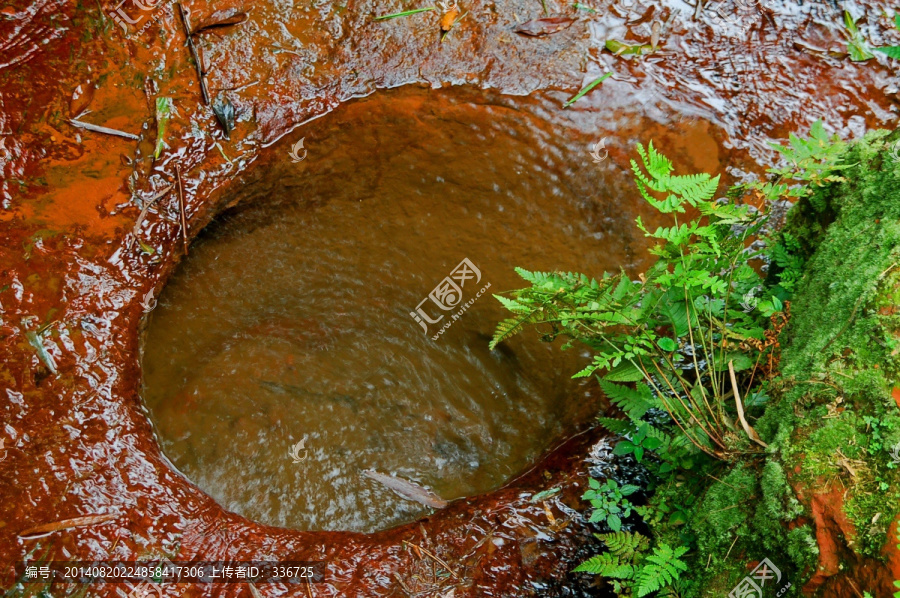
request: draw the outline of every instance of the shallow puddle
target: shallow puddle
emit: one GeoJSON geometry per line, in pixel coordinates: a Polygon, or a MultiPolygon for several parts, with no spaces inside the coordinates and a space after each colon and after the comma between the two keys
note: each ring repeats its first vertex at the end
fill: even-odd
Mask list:
{"type": "Polygon", "coordinates": [[[633,226],[628,181],[594,164],[581,139],[549,134],[536,118],[501,106],[471,103],[445,93],[414,90],[357,101],[303,128],[305,160],[295,163],[288,155],[290,145],[271,148],[272,158],[253,169],[238,196],[243,202],[208,227],[165,289],[150,320],[144,346],[145,399],[164,450],[175,466],[227,508],[264,523],[297,528],[370,531],[412,520],[426,511],[360,474],[367,468],[417,481],[448,500],[493,489],[523,469],[563,433],[589,421],[599,408],[584,386],[569,379],[585,356],[560,351],[530,335],[491,353],[486,346],[496,323],[506,315],[491,294],[522,285],[513,268],[601,271],[631,266],[633,226]],[[448,276],[463,296],[435,295],[447,312],[428,296],[448,276]],[[422,306],[422,325],[410,314],[422,306]]]}

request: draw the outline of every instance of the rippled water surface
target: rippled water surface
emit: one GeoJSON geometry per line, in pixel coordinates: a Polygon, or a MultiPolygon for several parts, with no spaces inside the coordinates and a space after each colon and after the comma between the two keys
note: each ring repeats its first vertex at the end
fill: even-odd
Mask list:
{"type": "Polygon", "coordinates": [[[521,470],[565,430],[589,420],[598,407],[585,389],[569,379],[585,356],[557,350],[529,335],[492,352],[486,346],[496,322],[505,315],[490,294],[521,285],[513,267],[582,269],[593,272],[630,266],[632,219],[620,180],[592,162],[582,142],[544,133],[530,116],[505,107],[441,98],[439,111],[428,93],[408,93],[357,102],[305,128],[306,160],[293,164],[280,145],[272,150],[277,157],[256,168],[241,193],[242,203],[208,228],[164,291],[152,316],[144,345],[145,397],[164,450],[177,467],[227,508],[266,523],[309,529],[375,530],[410,520],[425,511],[360,474],[368,468],[418,481],[448,500],[493,489],[521,470]],[[476,300],[436,341],[434,335],[460,308],[444,312],[429,299],[422,307],[430,318],[445,316],[426,333],[409,313],[465,258],[480,271],[480,280],[465,280],[461,305],[476,300]],[[306,441],[298,464],[288,453],[300,440],[306,441]]]}

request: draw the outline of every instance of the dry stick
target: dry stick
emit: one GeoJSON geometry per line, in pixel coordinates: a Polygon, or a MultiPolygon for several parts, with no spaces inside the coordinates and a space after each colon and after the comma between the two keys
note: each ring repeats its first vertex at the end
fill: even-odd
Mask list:
{"type": "Polygon", "coordinates": [[[210,101],[208,91],[206,86],[205,77],[198,53],[193,40],[190,24],[182,3],[177,3],[180,14],[189,49],[196,66],[196,69],[200,84],[202,98],[205,105],[209,105],[210,101]]]}
{"type": "Polygon", "coordinates": [[[178,189],[179,203],[183,244],[184,255],[187,257],[188,253],[187,228],[185,210],[185,205],[183,193],[183,189],[180,172],[180,169],[177,165],[175,169],[178,189]]]}
{"type": "Polygon", "coordinates": [[[96,125],[73,119],[67,121],[73,126],[94,132],[101,133],[109,135],[122,137],[133,140],[140,140],[140,136],[118,130],[96,125]]]}
{"type": "Polygon", "coordinates": [[[857,587],[855,583],[853,583],[848,577],[848,580],[856,593],[859,597],[860,598],[864,598],[864,595],[860,593],[860,591],[857,587]]]}
{"type": "Polygon", "coordinates": [[[401,586],[408,595],[412,595],[411,591],[406,585],[402,579],[397,573],[393,573],[394,578],[398,581],[401,586]]]}
{"type": "Polygon", "coordinates": [[[175,185],[171,184],[149,200],[147,201],[136,222],[133,229],[133,233],[135,237],[139,237],[140,228],[148,210],[154,203],[169,192],[175,185]]]}
{"type": "Polygon", "coordinates": [[[733,360],[730,360],[728,364],[730,377],[732,384],[737,411],[740,422],[745,432],[750,439],[764,448],[767,448],[768,445],[762,441],[757,433],[748,423],[745,418],[742,402],[739,392],[736,376],[733,364],[733,360]]]}
{"type": "Polygon", "coordinates": [[[440,564],[452,575],[457,579],[459,579],[458,574],[444,561],[426,549],[413,543],[404,540],[403,543],[411,546],[421,551],[436,561],[440,564]]]}
{"type": "Polygon", "coordinates": [[[739,534],[736,534],[735,538],[730,547],[725,557],[726,561],[739,537],[739,534]]]}
{"type": "Polygon", "coordinates": [[[69,519],[33,527],[23,531],[17,535],[21,538],[23,538],[65,529],[87,526],[105,522],[118,518],[120,514],[104,514],[102,515],[93,515],[69,519]]]}
{"type": "Polygon", "coordinates": [[[311,581],[307,576],[306,583],[306,587],[309,598],[313,598],[313,592],[311,586],[311,581]]]}

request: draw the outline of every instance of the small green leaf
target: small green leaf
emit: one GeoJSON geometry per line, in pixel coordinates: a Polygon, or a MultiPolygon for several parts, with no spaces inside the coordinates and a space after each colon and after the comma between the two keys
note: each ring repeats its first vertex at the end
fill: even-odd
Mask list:
{"type": "Polygon", "coordinates": [[[673,513],[672,514],[669,519],[669,524],[674,526],[685,525],[688,521],[687,514],[683,511],[680,510],[673,513]]]}
{"type": "Polygon", "coordinates": [[[168,147],[164,140],[168,122],[173,112],[174,108],[171,98],[165,97],[156,97],[156,104],[157,138],[154,153],[154,160],[158,159],[164,147],[168,147]]]}
{"type": "Polygon", "coordinates": [[[561,491],[561,487],[555,487],[550,489],[539,492],[533,495],[530,500],[531,503],[536,503],[547,499],[557,494],[561,491]]]}
{"type": "Polygon", "coordinates": [[[885,47],[874,48],[876,51],[881,52],[894,59],[900,60],[900,46],[889,46],[885,47]]]}
{"type": "Polygon", "coordinates": [[[678,347],[677,343],[672,339],[668,337],[661,337],[657,342],[658,346],[664,351],[671,352],[675,351],[678,347]]]}
{"type": "Polygon", "coordinates": [[[629,441],[623,440],[616,445],[613,450],[613,454],[619,456],[623,456],[631,453],[635,451],[636,445],[629,441]]]}
{"type": "Polygon", "coordinates": [[[642,446],[649,450],[654,450],[661,446],[662,442],[657,438],[653,437],[649,437],[643,441],[642,446]]]}
{"type": "Polygon", "coordinates": [[[627,484],[622,486],[620,491],[623,496],[628,496],[640,490],[639,486],[631,484],[627,484]]]}
{"type": "Polygon", "coordinates": [[[606,521],[608,526],[615,532],[621,531],[622,524],[621,520],[618,516],[614,514],[609,514],[606,521]]]}
{"type": "Polygon", "coordinates": [[[43,340],[35,331],[25,331],[25,336],[31,346],[35,349],[40,360],[46,366],[48,370],[55,375],[57,371],[54,359],[47,351],[43,344],[43,340]]]}
{"type": "Polygon", "coordinates": [[[565,103],[563,108],[567,108],[576,102],[607,79],[614,73],[608,72],[587,85],[565,103]]]}

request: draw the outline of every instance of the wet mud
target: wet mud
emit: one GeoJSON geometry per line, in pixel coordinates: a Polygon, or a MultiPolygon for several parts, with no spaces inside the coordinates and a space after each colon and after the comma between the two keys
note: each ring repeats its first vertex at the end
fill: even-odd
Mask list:
{"type": "MultiPolygon", "coordinates": [[[[44,550],[54,558],[130,560],[174,552],[178,560],[327,560],[325,579],[309,588],[268,585],[264,595],[367,596],[447,595],[464,596],[573,596],[597,593],[590,578],[569,573],[591,550],[589,528],[578,515],[585,477],[584,457],[604,433],[590,428],[547,454],[525,473],[499,489],[463,498],[417,521],[375,533],[301,531],[267,526],[230,513],[173,468],[160,450],[142,396],[141,329],[185,251],[183,245],[234,202],[253,203],[255,184],[279,162],[302,188],[306,176],[328,177],[328,163],[370,159],[381,151],[329,145],[329,117],[346,127],[400,113],[406,118],[437,114],[485,132],[501,113],[527,119],[538,148],[582,147],[579,155],[553,155],[549,163],[572,166],[553,174],[577,196],[593,175],[609,184],[585,198],[579,214],[609,234],[622,266],[635,265],[642,245],[627,225],[641,205],[628,183],[627,162],[635,142],[651,140],[675,159],[678,169],[723,171],[733,180],[757,171],[770,154],[766,145],[819,119],[847,138],[896,121],[898,79],[886,57],[859,64],[798,49],[798,42],[819,48],[844,47],[840,7],[831,3],[765,3],[723,12],[740,18],[693,17],[693,7],[686,4],[596,3],[592,14],[547,0],[549,12],[577,16],[576,24],[537,39],[514,34],[515,25],[542,15],[541,2],[471,2],[466,16],[440,41],[439,15],[427,13],[373,23],[373,16],[408,9],[409,5],[357,2],[187,4],[194,24],[221,9],[248,10],[247,22],[201,35],[197,41],[213,102],[234,107],[235,126],[227,139],[211,108],[204,105],[175,5],[161,4],[148,11],[126,2],[122,9],[135,24],[118,24],[95,4],[19,1],[0,9],[0,414],[0,553],[4,588],[13,583],[12,562],[44,550]],[[654,22],[662,23],[659,53],[631,61],[601,50],[606,38],[645,44],[654,22]],[[18,534],[36,525],[100,513],[117,513],[113,520],[27,539],[18,534]],[[411,586],[431,576],[434,561],[408,543],[429,549],[460,576],[431,577],[432,586],[411,586]],[[609,68],[616,74],[567,111],[562,103],[609,68]],[[66,120],[74,118],[137,135],[138,141],[73,128],[66,120]],[[558,485],[564,490],[547,507],[529,502],[534,492],[558,485]],[[283,160],[302,138],[307,158],[298,164],[283,160]],[[175,112],[157,119],[158,98],[170,98],[175,112]],[[590,150],[603,139],[608,155],[594,165],[590,150]],[[172,184],[177,184],[144,212],[147,202],[172,184]]],[[[862,29],[877,45],[900,44],[887,3],[863,2],[853,8],[868,15],[862,29]]],[[[164,595],[249,596],[246,584],[165,585],[164,595]]],[[[533,255],[511,256],[517,265],[546,264],[538,240],[533,255]]],[[[91,595],[115,595],[124,588],[92,586],[91,595]]],[[[523,158],[523,167],[547,163],[537,151],[523,158]]],[[[577,255],[565,257],[574,265],[593,263],[577,255]]]]}

